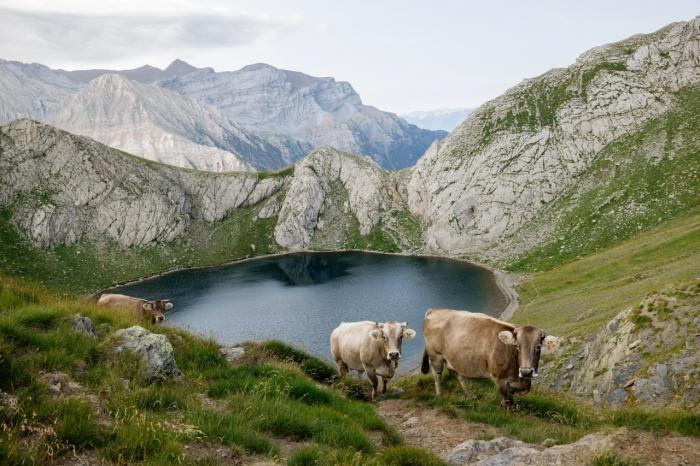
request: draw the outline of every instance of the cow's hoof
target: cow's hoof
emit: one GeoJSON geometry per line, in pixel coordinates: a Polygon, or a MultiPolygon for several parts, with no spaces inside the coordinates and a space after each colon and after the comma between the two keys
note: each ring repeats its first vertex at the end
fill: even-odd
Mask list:
{"type": "Polygon", "coordinates": [[[501,404],[501,408],[505,409],[507,411],[513,411],[513,402],[511,401],[506,400],[502,400],[501,404]]]}

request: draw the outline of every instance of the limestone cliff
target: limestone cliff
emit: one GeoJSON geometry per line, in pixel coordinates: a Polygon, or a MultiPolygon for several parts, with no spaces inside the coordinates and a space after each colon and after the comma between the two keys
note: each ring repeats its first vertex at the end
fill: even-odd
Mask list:
{"type": "MultiPolygon", "coordinates": [[[[674,108],[678,93],[700,84],[700,17],[691,21],[672,24],[652,34],[635,36],[620,42],[595,48],[583,54],[569,68],[552,70],[536,78],[527,80],[476,110],[444,140],[434,143],[413,169],[408,186],[409,207],[423,222],[427,246],[432,251],[445,254],[465,254],[496,258],[507,256],[520,241],[519,231],[569,191],[589,169],[605,147],[624,136],[639,131],[645,124],[674,108]]],[[[543,240],[553,225],[544,225],[528,237],[530,247],[543,240]]],[[[645,155],[637,153],[629,156],[640,158],[645,155]]],[[[656,151],[663,157],[663,146],[656,151]]]]}

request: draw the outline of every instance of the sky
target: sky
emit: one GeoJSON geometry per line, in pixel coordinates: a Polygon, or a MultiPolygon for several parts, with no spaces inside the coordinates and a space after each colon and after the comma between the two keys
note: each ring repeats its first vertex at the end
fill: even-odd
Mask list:
{"type": "Polygon", "coordinates": [[[53,68],[74,69],[99,68],[124,69],[149,64],[162,68],[177,57],[199,67],[212,67],[218,71],[235,70],[252,63],[264,63],[317,76],[331,76],[351,83],[365,103],[394,113],[441,108],[474,107],[497,96],[524,79],[539,75],[552,68],[567,66],[588,49],[639,33],[652,32],[671,22],[689,20],[700,14],[700,4],[697,0],[633,1],[628,0],[575,2],[547,0],[482,1],[360,0],[349,1],[296,0],[118,0],[0,0],[0,58],[45,64],[53,68]]]}

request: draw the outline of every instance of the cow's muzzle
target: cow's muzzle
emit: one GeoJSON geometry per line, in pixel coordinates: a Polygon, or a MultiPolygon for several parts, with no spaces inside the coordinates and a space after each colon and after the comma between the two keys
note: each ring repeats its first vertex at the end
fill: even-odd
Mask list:
{"type": "Polygon", "coordinates": [[[396,368],[401,357],[400,353],[398,352],[389,352],[387,356],[388,359],[393,367],[396,368]]]}
{"type": "Polygon", "coordinates": [[[521,378],[530,379],[538,376],[538,373],[532,368],[519,368],[519,377],[521,378]]]}
{"type": "Polygon", "coordinates": [[[165,317],[163,316],[158,316],[154,318],[155,322],[160,322],[165,320],[165,317]]]}

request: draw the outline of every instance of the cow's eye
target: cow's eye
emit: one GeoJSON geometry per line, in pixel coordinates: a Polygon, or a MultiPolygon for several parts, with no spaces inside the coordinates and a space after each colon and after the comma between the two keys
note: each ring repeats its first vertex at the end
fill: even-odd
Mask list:
{"type": "Polygon", "coordinates": [[[383,340],[385,341],[389,340],[388,339],[386,335],[382,335],[383,340]]]}

